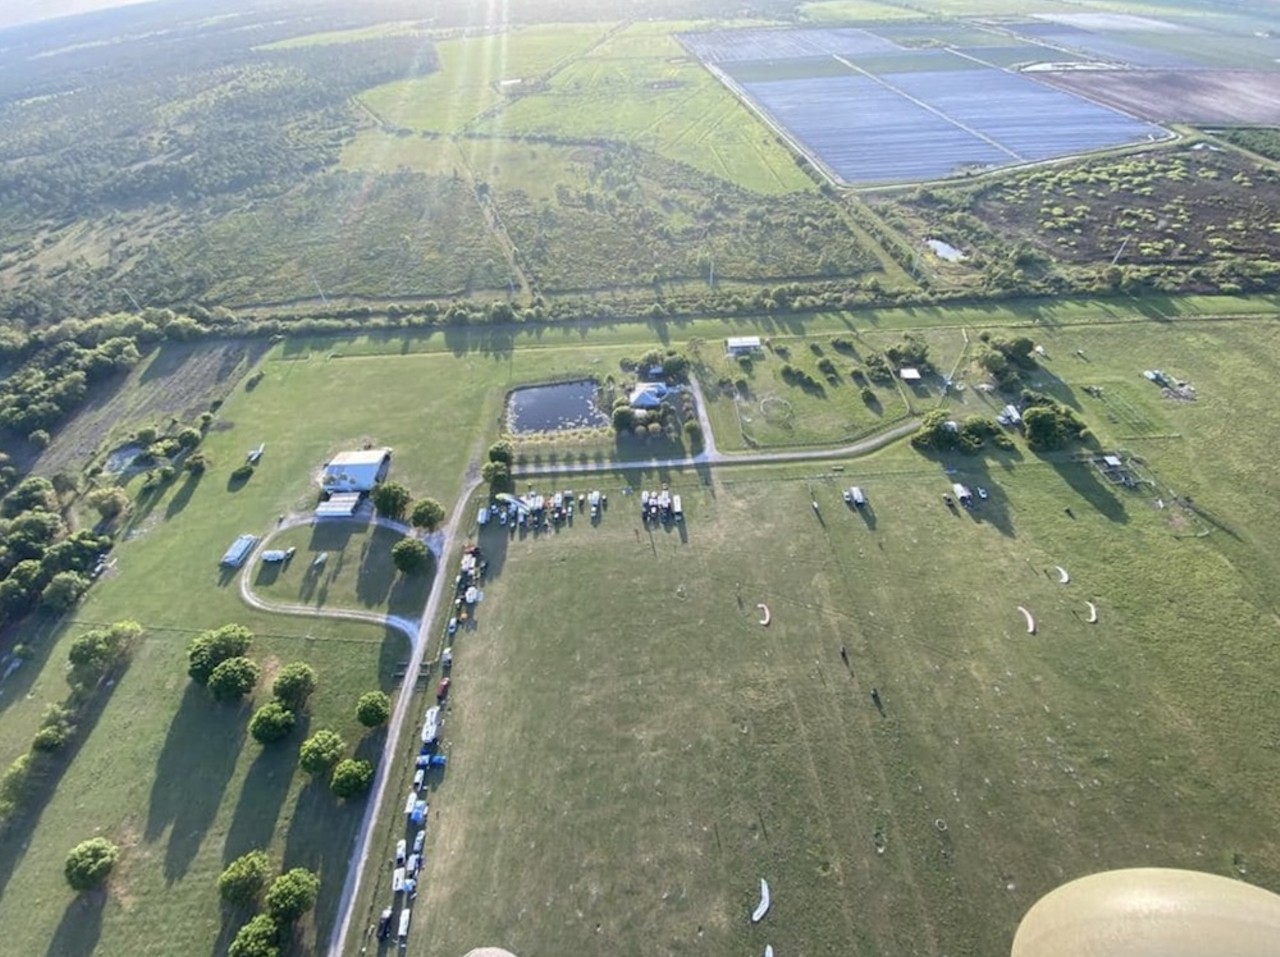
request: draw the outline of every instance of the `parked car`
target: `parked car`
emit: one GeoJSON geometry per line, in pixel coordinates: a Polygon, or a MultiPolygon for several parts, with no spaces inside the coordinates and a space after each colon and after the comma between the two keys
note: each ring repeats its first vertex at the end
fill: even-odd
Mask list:
{"type": "Polygon", "coordinates": [[[397,842],[395,856],[395,862],[396,866],[401,866],[405,863],[407,851],[407,843],[403,838],[397,842]]]}
{"type": "Polygon", "coordinates": [[[406,866],[406,873],[408,877],[415,877],[420,867],[420,856],[417,854],[411,854],[408,859],[406,866]]]}
{"type": "Polygon", "coordinates": [[[458,620],[456,616],[450,618],[447,628],[447,634],[451,636],[457,633],[458,625],[458,620]]]}
{"type": "Polygon", "coordinates": [[[425,829],[419,829],[414,837],[413,846],[413,851],[416,853],[421,853],[425,840],[425,829]]]}
{"type": "Polygon", "coordinates": [[[377,929],[377,940],[386,940],[390,935],[392,923],[392,910],[389,906],[381,912],[377,929]]]}
{"type": "Polygon", "coordinates": [[[984,500],[988,499],[988,491],[984,487],[976,487],[976,492],[980,499],[984,500]]]}

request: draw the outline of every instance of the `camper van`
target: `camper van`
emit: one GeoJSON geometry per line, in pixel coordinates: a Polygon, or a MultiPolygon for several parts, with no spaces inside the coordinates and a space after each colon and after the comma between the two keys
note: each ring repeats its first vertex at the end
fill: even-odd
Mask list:
{"type": "Polygon", "coordinates": [[[422,744],[429,745],[436,741],[439,735],[440,717],[440,708],[437,706],[433,706],[427,709],[424,720],[421,737],[422,744]]]}
{"type": "Polygon", "coordinates": [[[411,915],[410,908],[406,907],[401,910],[399,919],[398,934],[398,941],[402,947],[406,944],[409,930],[411,915]]]}
{"type": "Polygon", "coordinates": [[[850,497],[853,504],[857,507],[863,507],[866,503],[866,498],[864,492],[860,487],[855,486],[850,489],[850,497]]]}
{"type": "Polygon", "coordinates": [[[676,521],[681,521],[683,517],[682,500],[680,494],[673,495],[672,506],[673,515],[676,521]]]}
{"type": "Polygon", "coordinates": [[[407,852],[407,841],[401,838],[397,843],[395,853],[395,862],[397,866],[404,865],[407,852]]]}
{"type": "Polygon", "coordinates": [[[480,526],[487,525],[490,519],[490,509],[486,506],[480,508],[477,517],[477,521],[480,526]]]}
{"type": "Polygon", "coordinates": [[[390,935],[392,919],[392,910],[388,907],[381,912],[377,928],[377,940],[386,940],[390,935]]]}

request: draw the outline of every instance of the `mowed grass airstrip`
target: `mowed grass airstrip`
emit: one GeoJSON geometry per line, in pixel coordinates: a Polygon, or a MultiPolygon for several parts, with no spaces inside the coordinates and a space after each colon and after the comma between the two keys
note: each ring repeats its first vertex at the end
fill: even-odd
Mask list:
{"type": "MultiPolygon", "coordinates": [[[[1029,904],[1064,880],[1109,867],[1171,864],[1277,885],[1280,860],[1266,834],[1278,817],[1274,739],[1274,566],[1265,544],[1280,529],[1268,504],[1280,485],[1265,465],[1267,392],[1265,369],[1275,355],[1268,322],[1232,322],[1067,326],[1033,331],[1049,354],[1034,382],[1081,409],[1105,446],[1137,455],[1155,485],[1137,492],[1114,487],[1071,454],[1042,458],[1028,452],[933,461],[901,445],[832,470],[824,463],[690,472],[631,469],[603,475],[535,477],[537,488],[605,489],[610,507],[598,527],[581,518],[557,533],[512,538],[493,524],[478,534],[491,568],[475,627],[453,638],[455,665],[443,739],[450,766],[433,785],[424,888],[416,900],[408,953],[435,957],[495,943],[519,953],[619,954],[756,952],[1002,954],[1029,904]],[[653,531],[640,525],[632,493],[664,481],[684,497],[686,524],[653,531]],[[1154,364],[1196,384],[1197,402],[1169,402],[1140,373],[1154,364]],[[940,498],[955,480],[990,491],[975,511],[949,512],[940,498]],[[758,927],[747,920],[762,876],[772,885],[774,908],[758,927]],[[845,507],[839,489],[857,482],[869,493],[866,513],[845,507]],[[1195,498],[1199,513],[1171,506],[1171,490],[1195,498]],[[1036,616],[1037,634],[1028,635],[1019,605],[1036,616]],[[757,603],[769,605],[773,623],[762,628],[757,603]],[[1099,623],[1088,624],[1087,600],[1099,607],[1099,623]]],[[[356,931],[390,903],[391,845],[405,833],[402,807],[417,736],[394,774],[356,931]]],[[[994,411],[970,388],[955,397],[957,415],[994,411]]]]}
{"type": "MultiPolygon", "coordinates": [[[[493,564],[476,628],[459,638],[445,742],[451,763],[434,790],[425,886],[416,903],[410,953],[450,955],[487,942],[530,953],[728,952],[773,946],[804,953],[1000,953],[1029,902],[1064,879],[1127,863],[1186,865],[1276,886],[1280,862],[1264,835],[1278,822],[1273,674],[1275,478],[1267,466],[1268,377],[1276,348],[1266,319],[1147,321],[1098,304],[1049,311],[1055,322],[1032,331],[1048,351],[1041,386],[1078,406],[1106,444],[1139,453],[1160,485],[1194,497],[1206,519],[1103,484],[1086,466],[1030,454],[936,462],[899,445],[833,473],[819,463],[664,474],[630,471],[538,483],[609,491],[604,522],[510,543],[492,526],[481,540],[493,564]],[[623,490],[667,481],[685,496],[685,529],[648,533],[623,490]],[[944,464],[992,494],[974,513],[946,511],[944,464]],[[1159,366],[1197,385],[1196,403],[1169,403],[1140,374],[1159,366]],[[773,886],[775,908],[757,929],[746,921],[761,876],[773,886]],[[845,509],[838,489],[858,482],[872,500],[866,516],[845,509]],[[1026,635],[1018,604],[1037,615],[1038,634],[1026,635]],[[769,629],[757,625],[760,601],[774,612],[769,629]],[[1100,623],[1085,623],[1085,600],[1098,604],[1100,623]]],[[[770,333],[801,354],[851,330],[881,348],[897,323],[922,322],[940,360],[958,353],[957,324],[975,340],[977,314],[942,310],[716,324],[466,331],[291,341],[267,353],[260,382],[233,390],[206,441],[215,468],[140,508],[114,567],[68,623],[33,641],[38,656],[2,686],[4,761],[25,749],[47,701],[62,700],[66,645],[90,624],[134,617],[148,635],[52,792],[0,855],[0,913],[16,952],[170,954],[224,945],[238,920],[219,911],[214,880],[229,858],[262,844],[281,862],[318,868],[325,884],[317,914],[299,930],[299,953],[328,934],[360,814],[296,772],[296,742],[265,753],[244,732],[250,709],[218,708],[187,687],[184,650],[195,631],[239,620],[259,633],[253,655],[268,668],[306,659],[321,673],[309,727],[334,727],[365,755],[379,748],[353,721],[354,698],[371,687],[394,689],[407,642],[374,626],[250,612],[215,566],[228,541],[314,502],[314,471],[334,450],[367,440],[395,447],[393,477],[452,506],[468,467],[495,436],[508,387],[578,373],[604,375],[673,334],[700,338],[709,353],[727,331],[770,333]],[[108,897],[85,905],[61,881],[64,851],[97,832],[125,848],[108,897]],[[228,489],[229,469],[265,441],[263,464],[243,489],[228,489]]],[[[258,589],[267,598],[413,615],[430,584],[388,578],[389,535],[352,534],[326,594],[305,591],[293,568],[258,589]]],[[[388,902],[390,839],[400,830],[407,756],[396,768],[355,929],[388,902]]],[[[305,557],[322,545],[302,528],[283,534],[305,557]]],[[[989,411],[985,398],[968,388],[956,412],[989,411]]],[[[857,402],[849,388],[824,401],[857,402]]]]}

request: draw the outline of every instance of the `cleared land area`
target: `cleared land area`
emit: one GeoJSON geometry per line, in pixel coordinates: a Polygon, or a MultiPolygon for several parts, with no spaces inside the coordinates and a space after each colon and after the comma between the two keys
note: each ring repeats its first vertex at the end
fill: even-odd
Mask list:
{"type": "Polygon", "coordinates": [[[1046,74],[1044,78],[1058,87],[1156,121],[1214,124],[1275,125],[1280,122],[1280,74],[1254,71],[1176,71],[1141,70],[1137,71],[1068,71],[1046,74]]]}

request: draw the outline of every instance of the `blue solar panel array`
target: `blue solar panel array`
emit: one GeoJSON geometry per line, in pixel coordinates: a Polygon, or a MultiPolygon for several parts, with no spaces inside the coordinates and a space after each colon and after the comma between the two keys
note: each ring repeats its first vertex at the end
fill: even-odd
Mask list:
{"type": "Polygon", "coordinates": [[[1040,160],[1142,140],[1162,134],[1160,128],[1065,92],[1041,84],[1020,75],[992,69],[965,71],[897,74],[883,78],[898,89],[932,106],[958,123],[996,141],[1023,160],[1040,160]]]}
{"type": "Polygon", "coordinates": [[[826,29],[772,29],[743,29],[684,34],[679,37],[687,50],[704,62],[711,63],[789,59],[839,54],[849,56],[884,53],[904,52],[906,48],[867,31],[854,28],[826,29]]]}
{"type": "Polygon", "coordinates": [[[859,75],[742,83],[743,89],[802,145],[846,183],[874,183],[943,178],[962,168],[1005,165],[1022,161],[1035,161],[1144,140],[1162,133],[1159,128],[1022,76],[994,69],[969,69],[957,71],[890,74],[877,80],[859,75]]]}
{"type": "Polygon", "coordinates": [[[867,183],[939,178],[962,166],[994,164],[1011,161],[1009,155],[866,77],[851,76],[750,83],[742,84],[746,91],[808,150],[845,182],[867,183]]]}

